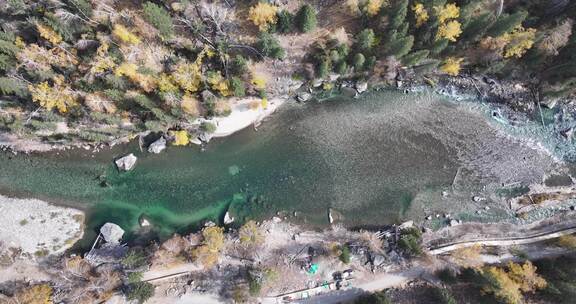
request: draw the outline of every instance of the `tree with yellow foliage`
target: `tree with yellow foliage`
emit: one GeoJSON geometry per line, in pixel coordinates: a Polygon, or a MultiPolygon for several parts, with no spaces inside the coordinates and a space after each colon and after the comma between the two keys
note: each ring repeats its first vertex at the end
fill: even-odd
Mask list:
{"type": "Polygon", "coordinates": [[[239,230],[239,239],[241,244],[245,246],[256,246],[261,245],[264,241],[264,236],[254,220],[250,220],[243,225],[239,230]]]}
{"type": "Polygon", "coordinates": [[[271,4],[263,2],[260,2],[254,6],[249,9],[249,15],[248,19],[252,21],[258,27],[260,31],[266,31],[271,24],[275,24],[277,20],[277,13],[278,7],[271,4]]]}
{"type": "Polygon", "coordinates": [[[458,18],[460,15],[460,8],[455,4],[451,3],[443,6],[435,7],[434,7],[439,23],[444,23],[449,20],[458,18]]]}
{"type": "Polygon", "coordinates": [[[460,248],[452,252],[451,256],[457,264],[463,267],[469,268],[473,268],[478,267],[483,265],[480,254],[481,254],[482,246],[477,244],[469,247],[460,248]]]}
{"type": "Polygon", "coordinates": [[[436,40],[446,39],[450,41],[455,42],[462,32],[460,22],[455,20],[453,20],[446,23],[443,23],[439,26],[436,38],[436,40]]]}
{"type": "Polygon", "coordinates": [[[140,38],[136,35],[132,33],[122,25],[120,24],[115,24],[114,27],[112,34],[119,40],[122,42],[129,44],[137,45],[141,42],[140,38]]]}
{"type": "Polygon", "coordinates": [[[214,266],[217,262],[220,256],[221,251],[224,246],[224,236],[223,231],[225,230],[221,227],[212,226],[214,227],[207,227],[202,230],[203,242],[199,247],[195,248],[192,252],[192,256],[198,261],[205,267],[208,268],[214,266]]]}
{"type": "Polygon", "coordinates": [[[52,304],[51,298],[53,290],[48,284],[40,284],[19,290],[15,295],[14,298],[15,303],[22,304],[52,304]]]}
{"type": "Polygon", "coordinates": [[[368,0],[365,5],[363,9],[367,16],[372,17],[376,16],[384,6],[388,4],[389,3],[385,0],[368,0]]]}
{"type": "Polygon", "coordinates": [[[441,71],[449,75],[453,76],[457,76],[459,73],[461,68],[461,64],[463,60],[463,58],[459,58],[449,57],[443,63],[440,68],[441,71]]]}
{"type": "Polygon", "coordinates": [[[100,45],[97,50],[95,59],[92,63],[92,66],[90,70],[90,74],[94,75],[95,74],[99,74],[110,70],[116,66],[116,65],[112,58],[108,54],[109,44],[105,41],[101,41],[100,45]]]}
{"type": "Polygon", "coordinates": [[[70,107],[77,105],[76,99],[76,95],[70,88],[65,85],[63,76],[59,75],[53,79],[54,85],[50,86],[47,81],[39,84],[32,84],[28,86],[28,88],[32,96],[32,100],[37,103],[42,107],[50,111],[55,108],[61,113],[66,113],[70,107]]]}
{"type": "Polygon", "coordinates": [[[53,44],[54,45],[58,45],[61,41],[62,43],[62,36],[56,32],[50,27],[46,25],[43,25],[37,22],[36,27],[41,37],[47,40],[53,44]]]}
{"type": "Polygon", "coordinates": [[[510,33],[504,35],[505,37],[504,39],[508,41],[507,45],[504,49],[503,57],[508,58],[513,57],[520,58],[533,46],[536,36],[536,30],[532,28],[528,28],[526,29],[520,26],[510,33]]]}
{"type": "Polygon", "coordinates": [[[412,6],[412,10],[415,16],[416,22],[416,28],[419,28],[429,20],[429,16],[428,12],[422,3],[416,3],[412,6]]]}
{"type": "Polygon", "coordinates": [[[258,74],[254,74],[253,73],[251,82],[257,90],[264,90],[266,87],[266,79],[262,76],[258,74]]]}
{"type": "Polygon", "coordinates": [[[199,103],[197,99],[192,96],[188,94],[185,94],[182,98],[180,105],[182,110],[187,114],[188,114],[195,117],[199,115],[200,114],[199,107],[199,103]]]}
{"type": "Polygon", "coordinates": [[[125,62],[116,68],[114,72],[116,76],[125,76],[131,81],[139,86],[146,92],[152,92],[157,86],[156,79],[149,75],[145,75],[138,72],[138,67],[136,64],[130,63],[125,62]]]}
{"type": "Polygon", "coordinates": [[[173,140],[172,145],[177,146],[183,146],[188,145],[189,141],[189,136],[187,131],[185,130],[170,130],[169,133],[170,136],[174,137],[174,142],[173,140]]]}
{"type": "Polygon", "coordinates": [[[485,268],[481,273],[488,283],[482,287],[482,292],[492,294],[498,299],[508,304],[518,304],[523,303],[523,299],[522,292],[532,292],[547,287],[547,282],[536,273],[536,268],[529,260],[522,265],[510,262],[508,265],[508,271],[502,268],[493,266],[485,268]]]}
{"type": "Polygon", "coordinates": [[[224,78],[218,70],[217,72],[213,72],[209,74],[207,78],[207,82],[211,85],[211,87],[214,91],[218,91],[222,96],[226,97],[231,95],[231,93],[229,85],[229,81],[224,78]]]}

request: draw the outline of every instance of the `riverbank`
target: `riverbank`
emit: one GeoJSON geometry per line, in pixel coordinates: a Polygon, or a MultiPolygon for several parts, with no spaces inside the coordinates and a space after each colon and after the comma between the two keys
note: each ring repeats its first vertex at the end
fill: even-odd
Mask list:
{"type": "Polygon", "coordinates": [[[17,199],[0,195],[0,235],[0,247],[2,255],[16,251],[31,258],[60,253],[71,247],[78,240],[82,238],[84,227],[84,213],[80,210],[52,205],[44,201],[33,199],[17,199]]]}

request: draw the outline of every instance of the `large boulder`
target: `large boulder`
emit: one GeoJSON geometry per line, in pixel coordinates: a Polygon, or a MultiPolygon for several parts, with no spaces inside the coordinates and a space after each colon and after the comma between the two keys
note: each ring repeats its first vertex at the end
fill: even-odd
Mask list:
{"type": "Polygon", "coordinates": [[[231,216],[229,212],[228,211],[225,213],[224,220],[224,224],[227,225],[228,225],[234,222],[235,220],[235,218],[231,216]]]}
{"type": "Polygon", "coordinates": [[[119,226],[113,223],[106,223],[100,228],[100,232],[106,242],[112,244],[118,244],[124,233],[124,230],[119,226]]]}
{"type": "Polygon", "coordinates": [[[149,145],[148,150],[149,153],[159,154],[160,153],[166,148],[166,139],[163,137],[161,137],[155,141],[151,144],[149,145]]]}
{"type": "Polygon", "coordinates": [[[133,154],[131,153],[127,155],[116,160],[115,163],[118,169],[122,171],[128,171],[132,169],[135,165],[137,160],[137,157],[133,154]]]}

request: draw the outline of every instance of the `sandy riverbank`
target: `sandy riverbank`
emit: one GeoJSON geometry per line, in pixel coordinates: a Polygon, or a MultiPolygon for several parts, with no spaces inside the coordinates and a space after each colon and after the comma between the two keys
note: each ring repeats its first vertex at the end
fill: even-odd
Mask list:
{"type": "Polygon", "coordinates": [[[216,129],[212,136],[213,137],[225,137],[248,127],[259,124],[262,120],[276,111],[280,106],[286,102],[286,99],[276,98],[269,100],[266,107],[261,107],[261,99],[257,98],[245,98],[247,99],[242,99],[235,102],[231,105],[231,114],[225,117],[216,117],[210,121],[216,125],[216,129]],[[256,107],[251,106],[256,103],[260,106],[256,107]]]}
{"type": "Polygon", "coordinates": [[[62,252],[74,244],[83,235],[84,221],[84,213],[80,210],[52,205],[44,201],[33,199],[20,199],[12,198],[0,195],[0,240],[0,253],[11,248],[20,248],[23,254],[28,254],[32,256],[42,256],[54,253],[62,252]]]}

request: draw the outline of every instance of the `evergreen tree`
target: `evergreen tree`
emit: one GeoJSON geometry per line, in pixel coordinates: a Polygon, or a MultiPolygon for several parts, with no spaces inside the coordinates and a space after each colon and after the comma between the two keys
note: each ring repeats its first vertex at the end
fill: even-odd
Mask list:
{"type": "Polygon", "coordinates": [[[359,51],[364,52],[370,51],[373,47],[376,41],[376,38],[374,33],[372,29],[363,29],[358,35],[356,44],[359,51]]]}
{"type": "Polygon", "coordinates": [[[336,73],[341,74],[346,74],[348,69],[348,66],[346,62],[344,61],[342,61],[338,63],[336,67],[336,73]]]}
{"type": "Polygon", "coordinates": [[[524,11],[520,11],[510,15],[504,15],[497,19],[495,23],[492,25],[488,31],[488,35],[492,37],[497,37],[507,33],[511,31],[525,20],[528,15],[528,13],[524,11]]]}
{"type": "Polygon", "coordinates": [[[430,50],[432,54],[437,55],[441,53],[448,46],[449,42],[447,39],[436,40],[435,42],[430,50]]]}
{"type": "Polygon", "coordinates": [[[25,84],[15,79],[6,77],[0,77],[0,95],[15,95],[21,97],[26,97],[27,94],[28,96],[28,91],[25,84]]]}
{"type": "Polygon", "coordinates": [[[412,66],[416,65],[427,57],[430,53],[430,51],[426,50],[418,50],[420,51],[415,51],[408,54],[402,58],[402,61],[404,65],[408,66],[412,66]]]}
{"type": "Polygon", "coordinates": [[[318,66],[317,70],[318,78],[325,78],[330,70],[330,63],[329,59],[325,58],[324,60],[321,60],[318,66]]]}
{"type": "Polygon", "coordinates": [[[390,23],[389,28],[390,30],[397,29],[403,24],[406,18],[408,10],[409,1],[407,0],[401,0],[396,3],[396,4],[390,13],[390,23]]]}
{"type": "Polygon", "coordinates": [[[409,53],[413,46],[414,42],[414,38],[411,34],[410,36],[404,37],[393,42],[389,47],[389,49],[388,54],[393,55],[395,58],[399,59],[403,57],[405,55],[409,53]]]}
{"type": "Polygon", "coordinates": [[[157,29],[159,30],[160,34],[163,38],[168,39],[172,37],[174,33],[173,28],[172,20],[168,12],[164,8],[157,5],[151,2],[146,2],[143,6],[143,11],[145,19],[157,29]]]}
{"type": "Polygon", "coordinates": [[[468,41],[473,42],[479,39],[486,31],[490,26],[494,20],[494,16],[490,13],[486,13],[479,16],[473,19],[468,23],[461,36],[460,41],[464,42],[468,41]]]}
{"type": "Polygon", "coordinates": [[[263,32],[259,34],[259,39],[256,45],[257,49],[259,49],[262,54],[268,57],[277,59],[281,59],[285,57],[285,52],[280,45],[277,39],[270,33],[263,32]]]}
{"type": "Polygon", "coordinates": [[[244,97],[245,95],[245,87],[243,82],[240,78],[236,77],[232,77],[230,81],[230,85],[234,96],[239,97],[244,97]]]}
{"type": "Polygon", "coordinates": [[[297,25],[300,31],[306,33],[311,31],[315,29],[317,25],[316,13],[313,7],[309,4],[305,4],[299,10],[296,17],[297,21],[297,25]]]}
{"type": "Polygon", "coordinates": [[[289,33],[293,31],[294,27],[294,17],[291,13],[286,10],[282,10],[277,14],[276,31],[280,33],[289,33]]]}
{"type": "Polygon", "coordinates": [[[363,70],[365,62],[365,56],[361,53],[357,53],[354,57],[353,64],[355,72],[359,72],[363,70]]]}

